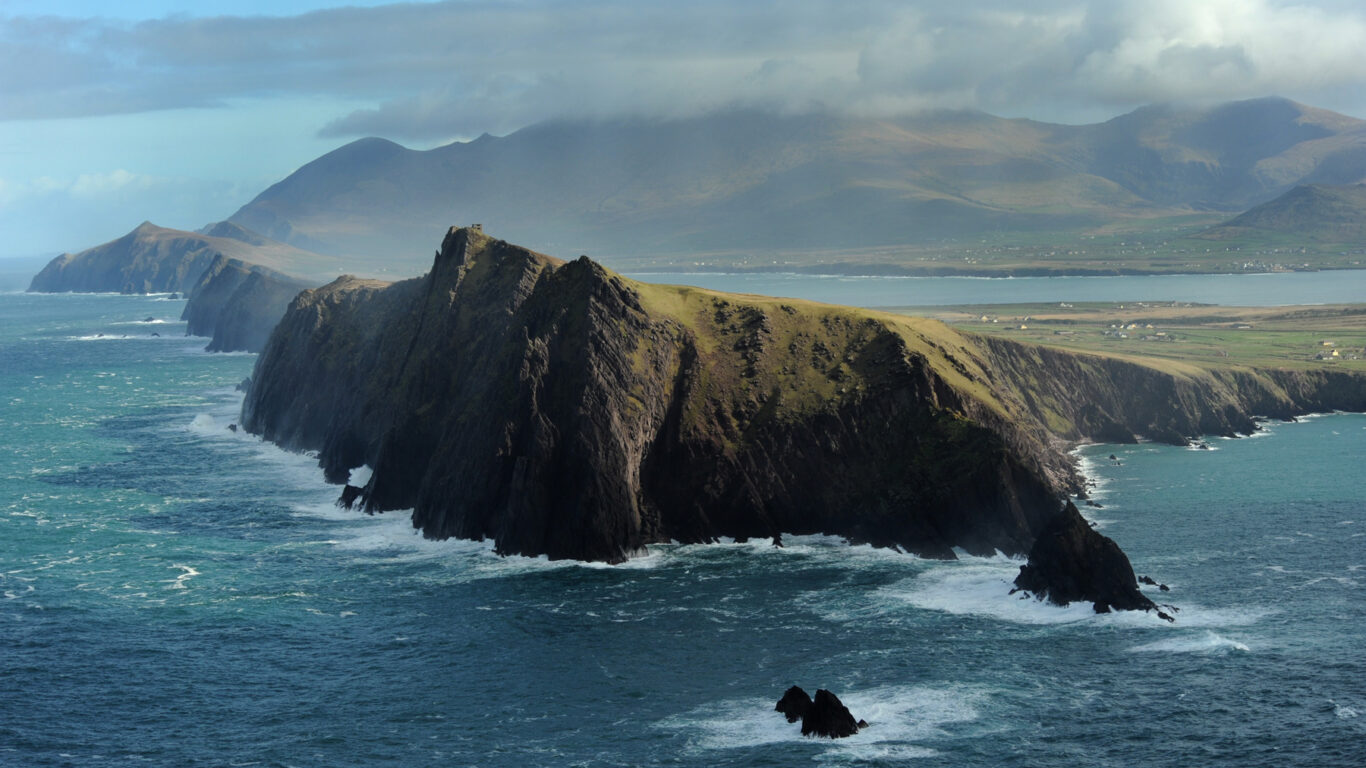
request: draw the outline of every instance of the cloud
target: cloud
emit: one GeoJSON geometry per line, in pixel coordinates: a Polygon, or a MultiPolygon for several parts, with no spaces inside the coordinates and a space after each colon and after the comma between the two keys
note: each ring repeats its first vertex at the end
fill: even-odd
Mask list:
{"type": "Polygon", "coordinates": [[[22,181],[0,179],[0,208],[22,201],[61,200],[111,201],[127,194],[159,190],[169,192],[183,189],[190,183],[186,180],[137,174],[123,169],[117,169],[111,172],[82,174],[69,178],[57,178],[45,175],[22,181]]]}
{"type": "Polygon", "coordinates": [[[969,3],[810,0],[650,4],[627,0],[533,0],[505,3],[474,1],[324,10],[287,18],[175,17],[138,23],[32,17],[0,19],[0,119],[83,116],[226,104],[238,99],[320,96],[369,102],[373,106],[342,115],[318,115],[322,134],[333,138],[369,134],[423,140],[507,131],[544,119],[619,116],[684,116],[736,105],[788,112],[824,109],[877,115],[927,107],[977,108],[997,113],[1061,119],[1170,100],[1221,100],[1277,94],[1347,110],[1366,108],[1366,73],[1358,63],[1366,42],[1366,11],[1352,3],[1257,0],[991,0],[969,3]]]}

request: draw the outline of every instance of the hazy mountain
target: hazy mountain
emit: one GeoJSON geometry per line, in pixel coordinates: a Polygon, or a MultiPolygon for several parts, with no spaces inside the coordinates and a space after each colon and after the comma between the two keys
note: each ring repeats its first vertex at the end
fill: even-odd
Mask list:
{"type": "Polygon", "coordinates": [[[1366,183],[1347,186],[1311,185],[1298,186],[1273,200],[1253,208],[1223,224],[1200,234],[1202,238],[1223,240],[1270,234],[1291,236],[1325,243],[1366,244],[1366,183]]]}
{"type": "Polygon", "coordinates": [[[216,258],[236,259],[323,282],[338,274],[337,258],[308,252],[261,236],[233,223],[221,223],[205,229],[231,236],[220,236],[169,229],[145,222],[124,236],[75,254],[67,253],[54,258],[34,277],[29,291],[61,292],[68,291],[137,293],[190,291],[216,258]]]}
{"type": "Polygon", "coordinates": [[[1349,184],[1366,179],[1366,122],[1281,99],[1261,99],[1208,108],[1148,107],[1097,125],[1064,126],[963,111],[878,120],[817,115],[780,117],[753,112],[730,112],[678,121],[559,122],[536,125],[499,139],[489,136],[418,152],[376,137],[356,141],[307,164],[239,210],[229,220],[284,242],[339,255],[361,271],[411,273],[426,266],[429,247],[450,224],[479,222],[540,250],[566,255],[584,252],[605,256],[733,250],[860,248],[929,242],[990,232],[1073,231],[1119,220],[1204,211],[1234,212],[1271,199],[1302,182],[1349,184]]]}

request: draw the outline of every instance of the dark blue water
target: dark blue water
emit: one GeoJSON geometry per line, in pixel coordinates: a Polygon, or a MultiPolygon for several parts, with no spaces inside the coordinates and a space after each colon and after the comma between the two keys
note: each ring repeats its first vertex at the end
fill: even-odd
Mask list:
{"type": "Polygon", "coordinates": [[[725,765],[1122,766],[1350,766],[1366,758],[1366,493],[1360,481],[1366,416],[1338,415],[1273,426],[1264,437],[1214,441],[1210,452],[1149,445],[1087,448],[1081,452],[1099,486],[1097,522],[1129,552],[1137,569],[1173,587],[1157,598],[1181,608],[1175,626],[1143,614],[1096,616],[1085,607],[1057,609],[1007,595],[1018,561],[975,558],[944,564],[821,538],[794,539],[782,550],[759,544],[659,548],[619,568],[496,557],[481,543],[422,541],[401,514],[370,517],[337,510],[312,461],[227,430],[241,399],[232,386],[250,372],[254,357],[207,355],[181,333],[180,303],[140,297],[0,295],[0,672],[0,764],[20,766],[725,765]],[[871,728],[841,743],[806,740],[771,709],[790,684],[834,689],[871,728]]]}

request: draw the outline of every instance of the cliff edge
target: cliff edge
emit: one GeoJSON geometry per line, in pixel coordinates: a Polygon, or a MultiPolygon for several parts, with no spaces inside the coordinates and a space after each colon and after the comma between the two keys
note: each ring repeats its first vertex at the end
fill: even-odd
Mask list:
{"type": "Polygon", "coordinates": [[[414,507],[414,523],[431,537],[493,538],[499,552],[618,562],[652,542],[830,533],[937,557],[952,557],[954,546],[976,553],[1026,552],[1040,527],[1060,509],[1061,487],[1044,466],[1066,464],[1030,433],[1012,429],[1006,407],[985,387],[983,371],[948,359],[961,338],[942,324],[809,303],[636,283],[583,258],[568,264],[491,238],[474,229],[452,229],[427,276],[390,285],[345,278],[296,298],[261,356],[243,409],[244,428],[290,448],[317,450],[330,479],[342,482],[350,468],[368,463],[375,471],[360,500],[371,511],[414,507]]]}
{"type": "MultiPolygon", "coordinates": [[[[413,522],[428,536],[492,539],[498,552],[619,562],[651,543],[825,533],[941,558],[955,552],[1025,554],[1063,510],[1063,496],[1081,486],[1066,447],[1079,439],[1178,439],[1205,431],[1252,431],[1252,407],[1275,406],[1288,415],[1311,404],[1364,397],[1362,381],[1282,380],[1275,373],[1166,370],[1134,361],[1075,354],[959,333],[936,321],[800,301],[637,283],[584,258],[567,263],[489,237],[473,227],[449,231],[428,275],[391,284],[346,277],[296,296],[259,359],[241,416],[244,428],[291,449],[316,451],[330,481],[344,483],[350,469],[367,463],[375,469],[366,487],[350,494],[369,511],[414,508],[413,522]]],[[[1134,582],[1125,559],[1121,583],[1134,582]]]]}
{"type": "Polygon", "coordinates": [[[220,254],[207,267],[191,290],[181,319],[187,321],[186,335],[212,337],[205,350],[212,352],[261,351],[275,326],[284,314],[295,295],[316,285],[264,267],[225,257],[220,254]]]}

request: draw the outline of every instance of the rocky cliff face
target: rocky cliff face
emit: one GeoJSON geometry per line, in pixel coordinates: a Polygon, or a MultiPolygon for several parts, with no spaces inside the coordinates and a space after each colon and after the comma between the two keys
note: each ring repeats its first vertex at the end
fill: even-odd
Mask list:
{"type": "Polygon", "coordinates": [[[1342,371],[1259,369],[1241,367],[1211,368],[1169,361],[1127,359],[1075,353],[993,338],[978,339],[990,383],[1014,395],[1017,411],[1050,434],[1063,440],[1131,443],[1141,439],[1183,445],[1199,435],[1232,436],[1251,433],[1257,429],[1255,417],[1287,419],[1310,412],[1366,410],[1366,377],[1342,371]]]}
{"type": "Polygon", "coordinates": [[[219,255],[213,260],[192,289],[181,319],[187,321],[187,335],[211,337],[207,351],[242,351],[259,352],[295,295],[313,286],[305,281],[262,267],[219,255]]]}
{"type": "Polygon", "coordinates": [[[970,416],[992,410],[1006,424],[1000,403],[943,360],[933,337],[959,338],[939,323],[873,317],[856,310],[633,283],[585,259],[566,264],[463,228],[450,232],[428,276],[388,286],[346,278],[296,298],[258,363],[242,419],[247,429],[294,449],[316,449],[331,479],[342,480],[348,468],[368,463],[376,470],[362,497],[369,510],[414,507],[414,522],[432,537],[494,538],[500,552],[617,561],[651,542],[825,532],[948,558],[956,545],[973,552],[1024,552],[1059,504],[1057,486],[1009,443],[1030,444],[1028,433],[1004,435],[970,416]]]}
{"type": "Polygon", "coordinates": [[[651,542],[690,542],[822,532],[945,558],[958,546],[972,553],[1025,553],[1061,510],[1063,493],[1079,484],[1064,441],[1080,439],[1179,439],[1188,434],[1252,430],[1251,413],[1276,414],[1363,397],[1362,383],[1268,373],[1166,370],[1114,359],[1077,355],[961,334],[933,321],[809,303],[635,283],[584,258],[567,264],[466,229],[452,229],[426,276],[393,284],[345,278],[296,297],[259,359],[241,419],[246,429],[292,449],[316,450],[330,479],[340,483],[352,467],[368,463],[375,471],[358,498],[369,511],[414,508],[414,524],[432,537],[492,538],[499,552],[618,562],[651,542]]]}
{"type": "Polygon", "coordinates": [[[1095,531],[1083,518],[1075,506],[1069,502],[1061,513],[1055,516],[1040,533],[1029,554],[1029,561],[1021,570],[1015,582],[1017,588],[1026,590],[1060,605],[1078,601],[1091,601],[1098,613],[1112,610],[1154,610],[1158,607],[1139,591],[1138,584],[1127,557],[1115,542],[1095,531]]]}

